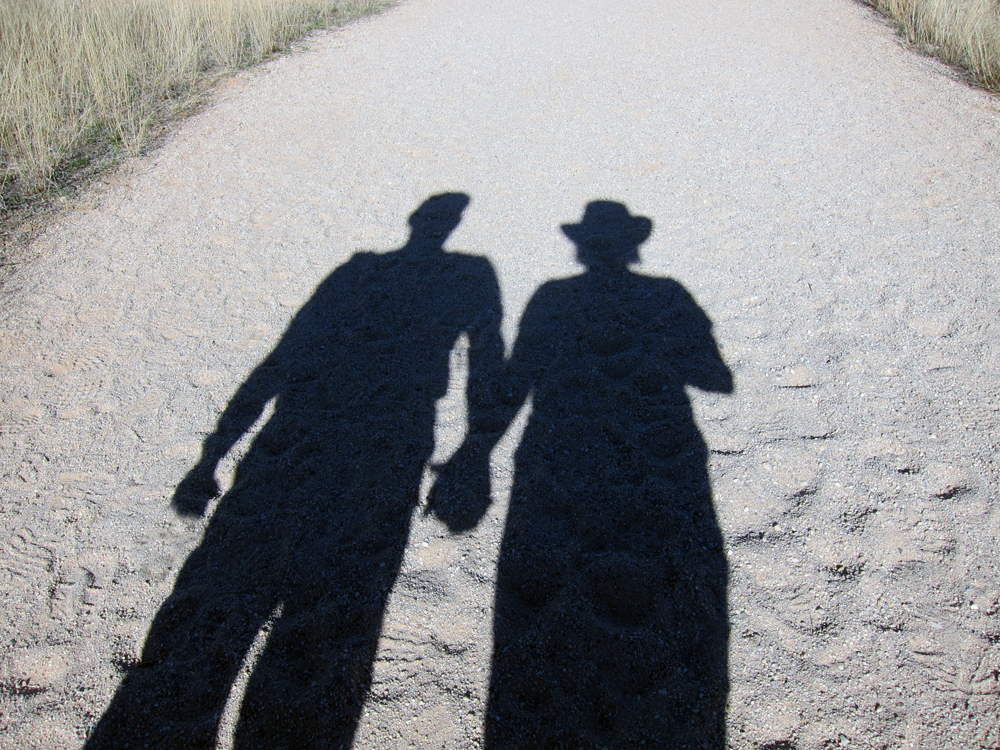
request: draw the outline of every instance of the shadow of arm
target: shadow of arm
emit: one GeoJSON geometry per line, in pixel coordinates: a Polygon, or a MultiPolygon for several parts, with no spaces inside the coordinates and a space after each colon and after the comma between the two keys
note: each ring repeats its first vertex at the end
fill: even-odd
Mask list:
{"type": "Polygon", "coordinates": [[[504,344],[500,333],[501,311],[499,291],[494,275],[490,273],[491,280],[481,285],[485,293],[477,323],[467,330],[470,339],[468,387],[469,431],[463,443],[450,460],[435,467],[436,477],[425,512],[441,520],[453,534],[475,528],[485,514],[491,501],[490,454],[516,414],[525,395],[511,394],[509,369],[504,360],[504,344]]]}
{"type": "Polygon", "coordinates": [[[214,475],[220,461],[240,438],[246,433],[260,416],[268,402],[277,391],[276,385],[277,373],[280,369],[273,354],[253,372],[246,382],[241,385],[218,420],[215,430],[204,440],[201,457],[198,462],[177,486],[170,504],[180,516],[199,517],[204,514],[208,504],[220,491],[214,475]]]}
{"type": "Polygon", "coordinates": [[[681,332],[688,344],[688,354],[682,365],[684,382],[702,391],[726,394],[734,393],[734,381],[732,373],[722,357],[719,347],[712,333],[713,324],[708,316],[689,293],[681,287],[675,293],[675,303],[680,305],[681,332]]]}

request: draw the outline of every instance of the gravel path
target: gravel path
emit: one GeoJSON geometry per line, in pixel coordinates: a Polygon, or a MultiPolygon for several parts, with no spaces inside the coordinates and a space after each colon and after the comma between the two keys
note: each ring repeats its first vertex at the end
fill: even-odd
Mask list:
{"type": "Polygon", "coordinates": [[[33,259],[7,283],[0,333],[0,591],[0,747],[21,750],[116,746],[113,695],[127,719],[152,733],[132,746],[211,747],[217,722],[219,747],[294,746],[397,748],[542,747],[633,747],[665,726],[670,747],[695,746],[730,748],[1000,748],[1000,506],[998,502],[1000,166],[1000,103],[907,49],[867,8],[848,0],[496,2],[412,0],[375,18],[309,40],[309,48],[236,77],[156,152],[111,176],[32,246],[33,259]],[[459,450],[468,425],[487,438],[493,504],[462,516],[424,514],[435,464],[459,450]],[[221,685],[181,679],[181,698],[162,698],[175,654],[151,653],[188,627],[189,663],[230,665],[221,685]],[[202,518],[180,482],[216,462],[223,496],[202,518]],[[634,272],[605,277],[590,253],[632,252],[645,235],[641,216],[653,222],[634,272]],[[633,238],[581,240],[586,274],[562,225],[609,226],[633,238]],[[427,220],[461,223],[409,235],[409,216],[438,193],[456,193],[427,220]],[[354,698],[323,707],[317,681],[343,673],[354,698]],[[166,720],[159,699],[200,704],[210,717],[166,720]],[[493,368],[501,339],[521,380],[509,392],[493,368]],[[313,634],[326,667],[292,653],[313,634]],[[551,709],[564,716],[548,736],[529,719],[551,709]],[[684,422],[683,446],[646,428],[684,422]],[[508,644],[494,656],[494,601],[502,543],[497,638],[508,644]],[[519,552],[536,527],[548,556],[519,552]],[[674,421],[648,416],[669,396],[674,421]],[[350,631],[345,602],[356,600],[358,631],[350,631]],[[328,511],[371,496],[386,504],[328,511]],[[161,645],[142,649],[155,617],[161,645]],[[656,643],[695,645],[666,657],[656,643]],[[339,317],[317,339],[324,310],[339,317]],[[291,502],[323,492],[326,505],[291,502]],[[370,517],[391,506],[395,525],[370,517]],[[573,685],[552,674],[571,666],[573,685]]]}

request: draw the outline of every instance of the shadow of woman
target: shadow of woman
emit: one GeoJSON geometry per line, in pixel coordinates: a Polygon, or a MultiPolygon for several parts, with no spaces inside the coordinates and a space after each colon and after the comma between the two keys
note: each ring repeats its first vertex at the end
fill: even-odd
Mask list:
{"type": "MultiPolygon", "coordinates": [[[[469,199],[464,193],[432,196],[410,218],[411,238],[403,248],[386,254],[359,253],[331,274],[296,316],[277,346],[238,390],[205,443],[202,459],[177,488],[173,503],[180,513],[200,516],[217,490],[213,474],[219,461],[274,400],[275,410],[238,466],[233,488],[222,497],[201,543],[185,563],[173,591],[156,615],[139,664],[131,668],[86,748],[215,748],[220,717],[243,661],[262,628],[271,630],[247,686],[234,733],[236,748],[349,748],[366,694],[387,596],[399,570],[423,470],[433,450],[434,404],[448,390],[448,356],[462,332],[469,336],[469,399],[473,413],[488,372],[502,362],[499,291],[494,270],[487,259],[443,251],[443,243],[458,224],[469,199]]],[[[478,481],[488,486],[485,463],[478,481]]]]}
{"type": "MultiPolygon", "coordinates": [[[[724,748],[727,692],[727,568],[707,475],[707,450],[694,421],[685,386],[723,393],[732,392],[732,378],[714,342],[709,319],[679,282],[629,272],[653,226],[648,218],[634,217],[619,202],[590,202],[580,224],[562,227],[577,246],[585,274],[544,284],[528,304],[508,367],[506,421],[531,393],[533,410],[516,455],[515,478],[499,562],[494,629],[494,652],[485,731],[487,748],[724,748]]],[[[464,478],[445,470],[453,485],[436,487],[431,508],[457,506],[464,478]]],[[[482,445],[461,448],[456,457],[485,450],[482,445]]]]}

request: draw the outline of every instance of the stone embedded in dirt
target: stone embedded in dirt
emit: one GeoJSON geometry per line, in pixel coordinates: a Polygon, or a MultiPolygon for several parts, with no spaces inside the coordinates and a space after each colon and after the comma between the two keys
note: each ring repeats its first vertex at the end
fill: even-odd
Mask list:
{"type": "Polygon", "coordinates": [[[842,746],[841,737],[847,737],[838,728],[842,725],[826,722],[817,722],[803,727],[797,734],[797,742],[791,746],[797,750],[831,750],[842,746]]]}
{"type": "Polygon", "coordinates": [[[877,532],[879,543],[870,549],[872,563],[873,567],[892,572],[917,563],[929,563],[935,559],[935,551],[922,543],[911,528],[903,528],[900,521],[886,521],[877,532]]]}
{"type": "Polygon", "coordinates": [[[934,464],[925,469],[926,486],[932,496],[942,499],[949,499],[970,489],[970,479],[964,471],[952,465],[934,464]]]}
{"type": "Polygon", "coordinates": [[[119,563],[117,554],[103,549],[86,550],[77,557],[76,563],[88,578],[89,586],[93,588],[104,588],[110,584],[114,573],[119,563]]]}
{"type": "Polygon", "coordinates": [[[64,377],[69,373],[71,368],[64,363],[50,363],[45,368],[45,374],[51,377],[64,377]]]}
{"type": "Polygon", "coordinates": [[[890,437],[880,436],[869,440],[862,447],[866,458],[880,462],[896,472],[905,474],[916,473],[920,467],[912,451],[901,443],[890,437]]]}
{"type": "Polygon", "coordinates": [[[768,452],[760,466],[762,474],[783,498],[793,499],[815,494],[819,489],[821,482],[822,467],[814,451],[807,450],[794,445],[778,444],[768,452]]]}
{"type": "Polygon", "coordinates": [[[912,328],[925,336],[941,338],[948,336],[951,331],[953,320],[947,316],[933,316],[915,319],[911,323],[912,328]]]}
{"type": "Polygon", "coordinates": [[[864,650],[864,645],[853,639],[849,635],[845,637],[839,637],[825,644],[819,649],[811,654],[811,661],[818,666],[829,668],[848,663],[857,657],[860,652],[864,650]]]}
{"type": "Polygon", "coordinates": [[[925,368],[927,372],[937,372],[954,369],[959,367],[959,363],[951,357],[935,353],[929,356],[925,363],[925,368]]]}
{"type": "MultiPolygon", "coordinates": [[[[802,724],[802,720],[791,706],[785,706],[769,701],[755,703],[749,706],[742,706],[738,709],[734,706],[732,710],[738,710],[743,724],[748,735],[757,740],[763,739],[763,742],[754,741],[755,747],[780,749],[796,747],[793,740],[802,724]]],[[[731,696],[731,705],[735,702],[731,696]]]]}
{"type": "Polygon", "coordinates": [[[803,365],[799,365],[791,368],[783,372],[779,379],[778,386],[784,388],[808,388],[817,385],[819,379],[817,373],[809,367],[803,365]]]}
{"type": "Polygon", "coordinates": [[[731,428],[727,429],[723,428],[715,429],[706,427],[704,431],[707,443],[712,453],[722,455],[736,455],[743,454],[748,448],[748,439],[745,433],[739,432],[731,428]]]}
{"type": "Polygon", "coordinates": [[[0,662],[0,685],[6,692],[23,695],[31,695],[52,690],[61,686],[64,682],[69,670],[68,656],[60,649],[48,647],[34,647],[13,652],[0,662]]]}
{"type": "Polygon", "coordinates": [[[63,420],[74,420],[83,417],[87,412],[86,407],[75,405],[55,410],[58,419],[63,420]]]}
{"type": "Polygon", "coordinates": [[[181,441],[165,446],[163,450],[163,456],[165,460],[184,460],[194,463],[200,454],[201,446],[197,443],[187,440],[181,441]]]}
{"type": "Polygon", "coordinates": [[[715,483],[716,510],[723,533],[728,538],[740,539],[748,535],[762,536],[775,520],[780,518],[794,506],[788,499],[776,495],[761,488],[759,484],[748,484],[743,477],[725,477],[715,483]]]}
{"type": "Polygon", "coordinates": [[[220,370],[206,369],[202,369],[190,376],[190,383],[196,387],[207,387],[221,383],[226,378],[226,374],[220,370]]]}
{"type": "Polygon", "coordinates": [[[809,552],[814,556],[823,569],[836,576],[844,578],[852,578],[858,575],[864,563],[864,554],[858,541],[835,529],[826,528],[818,530],[809,536],[806,547],[809,552]]]}
{"type": "Polygon", "coordinates": [[[794,423],[796,437],[812,440],[813,439],[822,439],[832,437],[834,433],[834,429],[830,423],[822,416],[817,413],[813,413],[806,416],[800,416],[794,423]]]}
{"type": "Polygon", "coordinates": [[[942,647],[923,634],[915,634],[909,638],[909,648],[913,653],[921,655],[940,655],[942,652],[942,647]]]}

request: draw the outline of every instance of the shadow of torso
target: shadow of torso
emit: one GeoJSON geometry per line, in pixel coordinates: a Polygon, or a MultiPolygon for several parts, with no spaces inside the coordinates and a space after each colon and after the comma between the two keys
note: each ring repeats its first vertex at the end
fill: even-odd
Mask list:
{"type": "Polygon", "coordinates": [[[679,282],[633,274],[623,267],[593,269],[580,276],[548,283],[535,294],[524,315],[510,365],[514,393],[533,392],[532,413],[516,458],[515,478],[498,571],[494,655],[486,729],[488,748],[722,747],[727,686],[726,564],[712,504],[706,464],[707,449],[695,424],[685,386],[729,393],[733,384],[712,337],[710,321],[679,282]]]}

